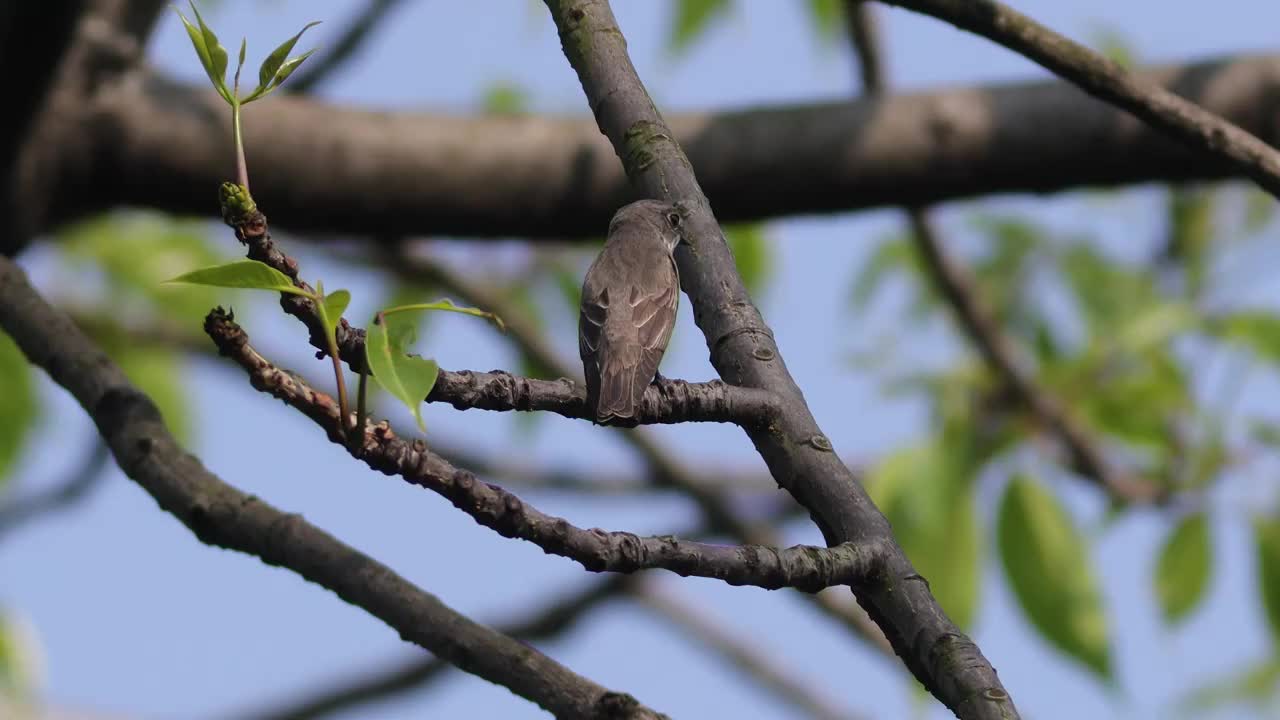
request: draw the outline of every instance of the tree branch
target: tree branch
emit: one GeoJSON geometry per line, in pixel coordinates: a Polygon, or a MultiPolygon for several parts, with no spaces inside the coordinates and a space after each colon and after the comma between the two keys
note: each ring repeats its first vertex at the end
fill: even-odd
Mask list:
{"type": "MultiPolygon", "coordinates": [[[[766,107],[673,117],[670,124],[724,222],[908,204],[919,205],[996,193],[1045,193],[1085,186],[1108,186],[1155,181],[1215,180],[1240,176],[1232,165],[1186,149],[1131,117],[1060,80],[963,88],[852,102],[766,107]]],[[[616,208],[635,196],[609,147],[589,119],[538,117],[467,117],[355,110],[309,99],[278,97],[254,105],[246,133],[247,151],[255,158],[254,195],[280,226],[294,231],[392,237],[430,233],[459,236],[556,238],[600,236],[616,208]]],[[[56,205],[41,216],[42,228],[118,205],[150,206],[181,214],[208,214],[210,189],[227,178],[230,136],[222,102],[214,93],[151,76],[102,87],[84,107],[82,141],[90,144],[58,178],[56,205]]],[[[1280,141],[1280,58],[1274,55],[1230,58],[1143,70],[1143,82],[1164,86],[1272,143],[1280,141]]]]}
{"type": "Polygon", "coordinates": [[[887,3],[932,16],[989,39],[1021,54],[1077,85],[1089,93],[1130,112],[1152,126],[1204,154],[1230,163],[1237,172],[1249,177],[1272,194],[1280,198],[1280,152],[1242,128],[1155,84],[1147,82],[1124,70],[1120,65],[1041,25],[995,0],[881,0],[887,3]]]}
{"type": "Polygon", "coordinates": [[[1018,715],[1009,696],[981,652],[947,617],[893,538],[888,524],[821,432],[780,356],[771,333],[747,294],[723,235],[689,163],[652,102],[629,59],[622,34],[606,0],[547,0],[567,58],[579,77],[598,126],[609,139],[636,189],[646,196],[678,201],[688,215],[683,225],[691,247],[676,250],[682,285],[693,306],[695,320],[705,335],[713,366],[729,384],[772,389],[779,397],[780,415],[769,427],[745,429],[778,482],[809,509],[829,544],[875,541],[885,549],[884,574],[854,589],[859,599],[915,676],[961,718],[1009,718],[1018,715]]]}
{"type": "Polygon", "coordinates": [[[31,362],[45,369],[54,381],[69,391],[94,421],[121,468],[157,501],[161,508],[175,516],[205,543],[257,556],[270,565],[288,568],[384,621],[406,639],[446,659],[466,671],[503,686],[562,718],[600,717],[660,718],[629,695],[612,692],[577,674],[534,649],[469,620],[381,564],[293,514],[287,514],[221,481],[181,448],[168,431],[152,401],[130,384],[123,372],[64,315],[39,297],[15,263],[0,257],[0,327],[12,337],[31,362]]]}
{"type": "Polygon", "coordinates": [[[849,542],[833,548],[798,546],[782,549],[760,546],[723,546],[683,540],[671,536],[643,537],[628,533],[579,528],[558,517],[545,514],[500,486],[479,482],[471,472],[458,468],[428,449],[423,440],[408,441],[397,436],[386,423],[367,423],[359,449],[352,451],[346,429],[351,419],[342,420],[336,401],[306,384],[302,379],[271,364],[249,345],[247,335],[220,307],[209,314],[204,327],[222,354],[234,359],[248,374],[252,385],[300,411],[326,431],[328,438],[374,469],[442,495],[480,524],[506,536],[534,543],[548,553],[575,560],[592,572],[632,572],[648,569],[667,569],[680,575],[720,579],[732,585],[751,585],[768,589],[791,587],[812,592],[834,585],[859,585],[879,574],[882,549],[877,539],[849,542]]]}
{"type": "MultiPolygon", "coordinates": [[[[1127,476],[1113,467],[1096,438],[1074,418],[1052,393],[1038,383],[1033,372],[1025,368],[1015,342],[1001,327],[995,316],[983,301],[980,287],[964,266],[948,254],[926,207],[909,207],[907,211],[914,246],[930,282],[950,308],[958,324],[993,373],[1018,402],[1054,434],[1068,451],[1072,467],[1084,477],[1099,485],[1115,498],[1129,502],[1149,502],[1157,498],[1156,488],[1127,476]]],[[[870,97],[883,97],[888,91],[887,74],[879,57],[879,42],[876,36],[873,8],[864,0],[849,0],[846,4],[850,39],[862,72],[863,90],[870,97]]]]}

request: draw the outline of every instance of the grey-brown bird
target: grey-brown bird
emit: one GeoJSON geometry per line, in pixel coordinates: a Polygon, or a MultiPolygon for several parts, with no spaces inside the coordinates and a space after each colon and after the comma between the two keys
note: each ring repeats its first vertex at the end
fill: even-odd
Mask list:
{"type": "Polygon", "coordinates": [[[680,228],[681,216],[674,204],[653,200],[641,200],[622,207],[612,218],[604,248],[588,270],[582,287],[579,329],[579,347],[587,383],[588,403],[598,424],[633,421],[643,393],[654,379],[674,327],[679,295],[679,277],[673,251],[683,238],[680,228]]]}

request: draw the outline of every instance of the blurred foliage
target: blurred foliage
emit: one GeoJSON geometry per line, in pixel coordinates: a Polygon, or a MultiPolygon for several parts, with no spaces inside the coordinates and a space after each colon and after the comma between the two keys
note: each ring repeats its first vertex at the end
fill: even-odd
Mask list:
{"type": "Polygon", "coordinates": [[[1212,554],[1207,513],[1195,512],[1187,515],[1172,529],[1158,556],[1155,583],[1157,598],[1161,604],[1165,619],[1171,624],[1181,621],[1202,601],[1209,586],[1212,554]]]}
{"type": "Polygon", "coordinates": [[[38,418],[39,407],[34,382],[34,372],[19,349],[8,336],[0,331],[0,378],[4,379],[5,391],[0,393],[0,498],[6,488],[10,471],[38,418]]]}
{"type": "Polygon", "coordinates": [[[771,244],[766,234],[763,223],[729,225],[724,228],[726,240],[734,257],[739,272],[747,289],[757,300],[771,276],[774,259],[771,252],[771,244]]]}

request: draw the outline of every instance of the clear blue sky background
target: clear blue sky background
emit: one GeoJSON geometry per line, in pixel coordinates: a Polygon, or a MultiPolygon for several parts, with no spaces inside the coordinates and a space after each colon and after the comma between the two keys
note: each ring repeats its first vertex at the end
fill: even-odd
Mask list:
{"type": "MultiPolygon", "coordinates": [[[[53,705],[137,718],[215,717],[306,691],[332,677],[371,669],[415,652],[381,623],[288,572],[201,543],[116,470],[105,487],[80,506],[0,544],[0,606],[21,612],[35,628],[44,659],[46,695],[53,705]]],[[[199,411],[196,453],[222,478],[324,527],[476,619],[497,619],[535,609],[569,584],[587,580],[578,566],[481,528],[438,497],[363,469],[291,411],[249,389],[238,373],[201,359],[189,367],[199,411]]],[[[1092,556],[1102,575],[1121,686],[1109,691],[1043,644],[1016,609],[993,560],[987,564],[975,637],[1028,718],[1160,718],[1186,689],[1267,653],[1243,511],[1254,494],[1226,492],[1215,498],[1216,575],[1210,600],[1185,627],[1171,633],[1162,628],[1150,589],[1151,563],[1167,525],[1158,514],[1138,512],[1093,537],[1092,556]]],[[[774,222],[776,276],[760,304],[798,381],[837,450],[847,457],[874,459],[924,432],[922,407],[881,397],[874,381],[851,369],[847,357],[879,332],[912,333],[889,308],[861,324],[845,310],[849,280],[876,241],[899,226],[896,212],[774,222]]],[[[475,110],[485,88],[500,80],[526,88],[537,111],[583,112],[583,99],[541,2],[411,2],[387,25],[365,55],[325,89],[343,103],[389,109],[475,110]]],[[[616,2],[636,66],[665,111],[848,97],[853,88],[852,63],[843,45],[818,45],[798,2],[744,2],[678,62],[664,55],[669,2],[616,2]]],[[[598,612],[543,649],[575,669],[676,717],[798,717],[633,604],[619,603],[598,612]]],[[[752,639],[771,656],[850,709],[875,718],[908,717],[914,704],[900,668],[858,645],[792,595],[663,577],[664,585],[752,639]]],[[[1120,30],[1144,63],[1276,48],[1280,4],[1252,0],[1199,3],[1023,0],[1013,5],[1080,40],[1105,27],[1120,30]]],[[[1047,73],[1002,48],[903,11],[882,12],[894,87],[906,89],[1043,77],[1047,73]]],[[[605,432],[554,417],[544,418],[530,437],[509,417],[432,406],[425,411],[432,432],[518,462],[613,470],[639,466],[630,450],[605,432]]],[[[1101,212],[1080,194],[1050,199],[1000,199],[994,206],[1046,219],[1056,228],[1094,232],[1118,252],[1150,244],[1160,229],[1159,196],[1151,190],[1130,193],[1101,212]]],[[[311,19],[327,20],[302,46],[327,45],[359,2],[225,0],[208,18],[228,44],[247,33],[252,59],[311,19]]],[[[346,718],[461,717],[533,718],[543,713],[502,689],[456,672],[432,690],[347,714],[346,718]]],[[[582,525],[647,532],[688,525],[696,514],[680,499],[616,500],[533,494],[529,499],[582,525]]],[[[46,385],[51,408],[17,478],[19,490],[37,489],[73,468],[92,426],[63,393],[46,385]]],[[[426,345],[446,368],[512,367],[512,354],[479,323],[445,317],[434,323],[426,345]]],[[[737,430],[702,425],[654,430],[698,467],[760,469],[763,464],[737,430]]],[[[281,362],[319,375],[299,326],[274,316],[267,302],[248,324],[250,332],[281,362]]],[[[176,19],[167,14],[148,52],[154,62],[179,76],[201,83],[198,65],[176,19]]],[[[686,302],[664,373],[705,380],[712,372],[686,302]]],[[[354,290],[353,317],[362,318],[382,300],[371,276],[307,258],[303,274],[354,290]]],[[[1091,490],[1057,486],[1086,528],[1096,528],[1102,509],[1091,490]]],[[[929,327],[915,347],[922,358],[956,351],[954,340],[929,327]]],[[[23,259],[46,289],[54,289],[50,253],[36,249],[23,259]]],[[[574,357],[572,319],[562,316],[551,327],[564,356],[574,357]]],[[[495,262],[516,249],[471,256],[461,242],[447,248],[460,262],[495,262]]],[[[964,238],[965,208],[951,208],[941,216],[954,237],[964,238]]],[[[808,523],[796,523],[787,540],[817,542],[820,536],[808,523]]],[[[236,249],[226,230],[215,229],[230,254],[236,249]]],[[[996,488],[987,488],[982,511],[988,516],[996,488]]]]}

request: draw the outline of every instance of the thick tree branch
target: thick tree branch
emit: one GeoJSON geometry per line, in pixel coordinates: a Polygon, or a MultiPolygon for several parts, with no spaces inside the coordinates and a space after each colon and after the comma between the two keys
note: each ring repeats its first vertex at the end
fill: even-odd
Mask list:
{"type": "MultiPolygon", "coordinates": [[[[1233,165],[1188,150],[1127,114],[1060,80],[954,89],[871,100],[691,114],[672,118],[671,125],[723,222],[935,202],[995,193],[1052,192],[1078,187],[1239,177],[1233,165]]],[[[467,117],[362,111],[301,98],[274,97],[251,107],[245,143],[254,163],[254,195],[282,227],[300,231],[393,237],[420,234],[552,238],[601,235],[615,209],[636,195],[590,119],[531,117],[467,117]]],[[[223,103],[212,93],[151,76],[105,86],[80,109],[85,147],[76,170],[59,175],[57,205],[43,216],[43,227],[121,204],[155,207],[176,213],[207,214],[213,187],[229,177],[230,135],[223,103]]],[[[1280,56],[1259,56],[1149,69],[1139,75],[1148,84],[1160,84],[1274,144],[1280,137],[1280,56]]]]}
{"type": "Polygon", "coordinates": [[[854,589],[859,599],[915,676],[935,695],[962,718],[1016,718],[1012,701],[978,648],[946,616],[893,538],[888,524],[821,432],[780,356],[771,333],[744,288],[723,235],[685,155],[657,111],[629,59],[622,34],[606,0],[547,0],[569,62],[577,73],[601,131],[609,138],[629,177],[643,195],[680,202],[688,216],[683,226],[692,247],[676,250],[682,286],[692,302],[695,320],[705,335],[713,366],[729,384],[772,389],[780,398],[779,418],[767,428],[745,429],[778,482],[808,508],[829,544],[876,542],[886,549],[885,574],[854,589]]]}
{"type": "Polygon", "coordinates": [[[1280,151],[1231,122],[1159,86],[1126,71],[1117,63],[1037,23],[1033,20],[994,0],[881,0],[887,3],[936,17],[1016,51],[1075,84],[1091,94],[1126,110],[1206,156],[1228,162],[1240,173],[1251,178],[1270,193],[1280,198],[1280,151]]]}
{"type": "Polygon", "coordinates": [[[275,367],[252,348],[244,331],[220,307],[207,316],[204,328],[222,353],[236,361],[248,374],[252,385],[302,412],[325,430],[330,440],[345,447],[372,468],[440,494],[479,523],[505,536],[533,542],[546,552],[575,560],[591,571],[629,573],[647,569],[666,569],[681,575],[720,579],[732,585],[750,585],[771,589],[790,587],[813,592],[834,585],[859,585],[878,575],[883,549],[877,539],[847,543],[831,548],[800,546],[781,549],[762,546],[725,546],[678,539],[672,536],[642,537],[629,533],[577,528],[562,518],[547,515],[501,487],[478,481],[473,473],[457,468],[430,450],[422,440],[408,441],[397,436],[385,422],[366,425],[359,448],[351,451],[347,430],[351,419],[341,419],[337,403],[290,372],[275,367]]]}
{"type": "Polygon", "coordinates": [[[207,544],[251,554],[272,565],[288,568],[384,621],[403,637],[468,671],[502,686],[563,718],[610,717],[647,718],[661,717],[628,695],[612,692],[577,674],[534,649],[468,619],[382,565],[293,514],[287,514],[221,481],[181,448],[168,431],[152,401],[129,382],[121,370],[63,314],[46,303],[29,284],[23,272],[9,260],[0,257],[0,327],[13,338],[31,362],[45,369],[55,381],[70,392],[94,421],[123,471],[207,544]]]}
{"type": "MultiPolygon", "coordinates": [[[[1096,438],[1045,388],[1036,381],[1034,373],[1026,368],[1015,342],[1003,329],[982,298],[981,289],[966,268],[948,254],[926,207],[910,207],[907,211],[913,242],[929,281],[949,306],[958,324],[989,368],[1016,400],[1056,437],[1068,451],[1073,469],[1100,486],[1115,498],[1129,502],[1147,502],[1156,498],[1155,488],[1125,475],[1113,467],[1096,438]]],[[[860,67],[864,93],[871,97],[883,97],[888,92],[888,81],[876,33],[873,8],[864,0],[849,0],[845,5],[850,39],[860,67]]]]}

